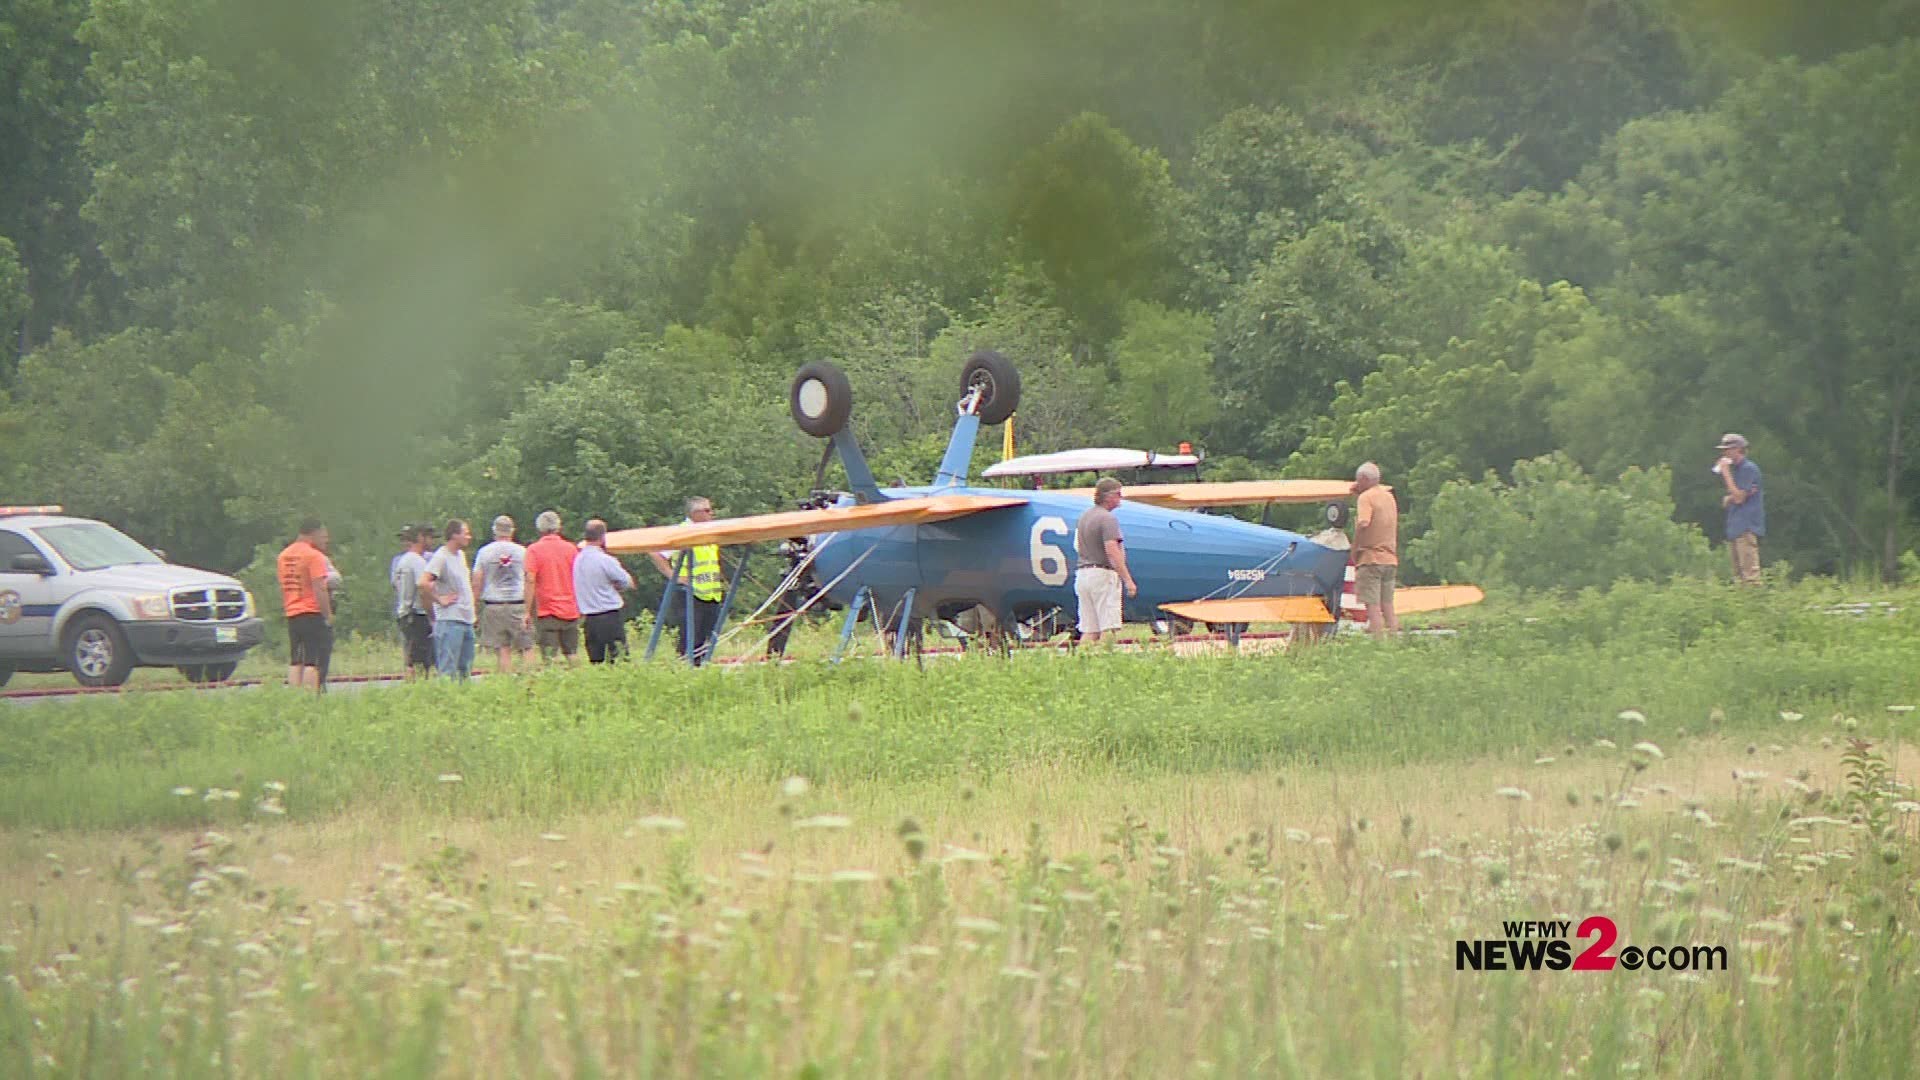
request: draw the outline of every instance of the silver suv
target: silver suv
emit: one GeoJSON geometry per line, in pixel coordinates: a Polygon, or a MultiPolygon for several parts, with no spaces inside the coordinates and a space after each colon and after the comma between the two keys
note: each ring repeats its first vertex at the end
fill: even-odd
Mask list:
{"type": "Polygon", "coordinates": [[[135,666],[175,666],[195,682],[223,681],[230,678],[240,658],[263,638],[263,622],[255,615],[253,598],[237,579],[171,563],[106,523],[62,515],[59,507],[0,508],[0,686],[16,671],[39,672],[70,671],[84,687],[111,687],[124,683],[135,666]]]}

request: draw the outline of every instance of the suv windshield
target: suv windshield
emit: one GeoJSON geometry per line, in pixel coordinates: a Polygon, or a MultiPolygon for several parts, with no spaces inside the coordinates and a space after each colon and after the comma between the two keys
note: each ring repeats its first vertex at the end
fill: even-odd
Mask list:
{"type": "Polygon", "coordinates": [[[110,526],[95,522],[87,522],[41,527],[34,531],[44,540],[76,571],[89,571],[127,564],[157,564],[162,561],[148,549],[110,526]]]}

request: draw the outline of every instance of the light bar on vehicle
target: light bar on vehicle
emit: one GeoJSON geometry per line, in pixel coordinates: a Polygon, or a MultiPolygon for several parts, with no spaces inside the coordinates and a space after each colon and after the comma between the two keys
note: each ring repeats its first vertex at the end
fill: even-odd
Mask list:
{"type": "Polygon", "coordinates": [[[62,507],[57,505],[45,505],[41,506],[0,506],[0,517],[9,516],[60,514],[64,512],[62,507]]]}

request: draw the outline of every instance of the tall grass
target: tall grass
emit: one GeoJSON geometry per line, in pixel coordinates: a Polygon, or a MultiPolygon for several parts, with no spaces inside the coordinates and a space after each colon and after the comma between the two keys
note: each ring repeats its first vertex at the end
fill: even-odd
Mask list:
{"type": "Polygon", "coordinates": [[[189,846],[155,844],[88,887],[44,869],[31,918],[18,903],[0,919],[0,1071],[8,1075],[757,1076],[1744,1075],[1901,1076],[1920,1050],[1911,860],[1920,849],[1900,788],[1885,775],[1821,796],[1768,781],[1701,798],[1659,795],[1670,760],[1622,749],[1610,759],[1630,780],[1567,811],[1438,778],[1404,792],[1422,815],[1503,798],[1511,808],[1505,828],[1466,830],[1334,816],[1331,829],[1217,813],[1183,829],[1129,813],[1110,821],[1098,845],[1058,848],[1040,823],[1001,854],[976,852],[912,821],[846,823],[803,796],[723,810],[714,802],[588,843],[615,846],[632,869],[611,877],[547,859],[487,860],[471,849],[420,838],[411,857],[308,898],[267,886],[274,832],[203,834],[189,846]],[[1616,919],[1624,946],[1722,946],[1725,958],[1708,971],[1474,972],[1455,968],[1456,939],[1502,938],[1505,919],[1580,919],[1593,913],[1616,919]],[[777,837],[809,870],[776,865],[753,850],[701,866],[707,836],[743,827],[777,837]],[[851,832],[878,834],[859,863],[820,862],[851,832]]]}
{"type": "Polygon", "coordinates": [[[1920,704],[1920,607],[1866,618],[1826,615],[1821,591],[1627,587],[1464,620],[1456,638],[1332,642],[1278,656],[1203,659],[1093,654],[689,672],[666,663],[316,698],[279,690],[0,707],[0,1076],[600,1076],[1903,1075],[1919,1054],[1919,807],[1899,768],[1920,704]],[[1615,918],[1623,945],[1724,946],[1728,967],[1699,973],[1457,971],[1455,940],[1503,937],[1504,920],[1615,918]]]}
{"type": "Polygon", "coordinates": [[[1780,726],[1779,712],[1877,714],[1885,704],[1920,696],[1920,606],[1868,619],[1827,615],[1805,591],[1756,595],[1714,587],[1674,587],[1585,596],[1509,621],[1471,624],[1457,637],[1381,643],[1343,638],[1280,656],[1205,658],[1044,652],[913,665],[867,662],[689,672],[672,663],[544,673],[471,685],[427,684],[320,699],[276,688],[222,695],[146,695],[0,710],[0,825],[79,827],[230,822],[249,813],[264,782],[300,777],[302,790],[280,808],[297,820],[373,803],[490,815],[554,816],[639,800],[689,769],[762,780],[797,772],[827,780],[889,781],[941,776],[988,776],[1033,760],[1129,770],[1241,769],[1330,759],[1438,762],[1491,752],[1544,751],[1582,742],[1629,706],[1652,716],[1655,738],[1711,729],[1757,731],[1780,726]],[[208,789],[243,792],[243,799],[207,801],[208,789]]]}

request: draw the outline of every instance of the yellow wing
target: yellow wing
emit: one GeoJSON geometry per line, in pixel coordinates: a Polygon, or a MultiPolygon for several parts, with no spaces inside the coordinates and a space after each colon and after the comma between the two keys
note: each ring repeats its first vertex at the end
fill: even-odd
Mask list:
{"type": "MultiPolygon", "coordinates": [[[[1173,509],[1278,503],[1315,503],[1344,500],[1353,497],[1353,482],[1338,480],[1297,479],[1286,480],[1147,485],[1130,485],[1123,488],[1124,500],[1173,509]]],[[[1092,497],[1093,489],[1069,489],[1066,493],[1092,497]]]]}
{"type": "Polygon", "coordinates": [[[606,534],[607,551],[617,554],[632,554],[711,544],[731,545],[858,529],[931,523],[1026,503],[1025,498],[970,495],[938,495],[843,507],[775,513],[697,523],[621,530],[606,534]]]}
{"type": "Polygon", "coordinates": [[[1160,608],[1174,615],[1197,622],[1221,624],[1251,622],[1330,623],[1335,620],[1325,604],[1318,596],[1290,596],[1284,597],[1215,599],[1162,604],[1160,608]]]}
{"type": "Polygon", "coordinates": [[[1484,593],[1479,587],[1470,585],[1440,585],[1398,588],[1394,591],[1394,607],[1396,614],[1419,613],[1475,604],[1484,601],[1484,593]]]}

